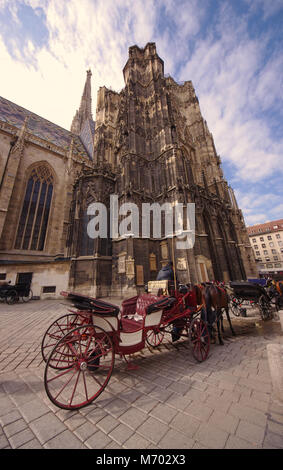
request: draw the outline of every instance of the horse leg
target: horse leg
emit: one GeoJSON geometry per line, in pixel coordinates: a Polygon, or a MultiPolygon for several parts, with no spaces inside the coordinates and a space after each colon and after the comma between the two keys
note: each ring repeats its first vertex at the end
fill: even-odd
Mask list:
{"type": "Polygon", "coordinates": [[[205,306],[206,306],[205,310],[206,316],[207,325],[209,333],[211,340],[214,340],[213,335],[213,329],[214,317],[214,313],[212,309],[212,304],[209,292],[207,291],[206,290],[204,296],[205,302],[205,306]]]}
{"type": "Polygon", "coordinates": [[[222,333],[224,333],[223,317],[223,313],[221,308],[221,317],[220,315],[221,329],[222,333]]]}
{"type": "Polygon", "coordinates": [[[213,326],[217,318],[217,314],[216,310],[214,310],[210,308],[210,309],[207,310],[207,324],[210,336],[210,337],[214,342],[214,330],[215,332],[214,326],[213,326]]]}
{"type": "Polygon", "coordinates": [[[228,305],[225,309],[226,313],[226,315],[230,328],[231,332],[233,336],[236,336],[236,334],[233,328],[229,313],[229,309],[228,305]]]}
{"type": "Polygon", "coordinates": [[[223,342],[220,330],[220,322],[222,322],[222,314],[221,309],[218,309],[216,312],[216,318],[217,328],[219,344],[222,345],[224,345],[224,342],[223,342]]]}

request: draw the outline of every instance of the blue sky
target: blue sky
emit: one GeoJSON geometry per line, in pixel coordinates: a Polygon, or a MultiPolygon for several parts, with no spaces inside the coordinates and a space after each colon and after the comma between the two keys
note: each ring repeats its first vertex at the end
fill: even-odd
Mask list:
{"type": "Polygon", "coordinates": [[[0,95],[68,129],[79,105],[88,67],[93,71],[92,84],[93,112],[95,116],[96,96],[98,88],[104,85],[118,91],[124,86],[122,70],[127,60],[129,46],[136,44],[143,48],[147,42],[156,42],[158,53],[165,63],[165,73],[171,74],[176,81],[192,80],[200,103],[202,113],[214,137],[216,149],[221,158],[225,178],[235,191],[239,205],[243,212],[247,226],[283,217],[283,138],[282,78],[283,74],[283,0],[64,0],[0,0],[0,95]]]}

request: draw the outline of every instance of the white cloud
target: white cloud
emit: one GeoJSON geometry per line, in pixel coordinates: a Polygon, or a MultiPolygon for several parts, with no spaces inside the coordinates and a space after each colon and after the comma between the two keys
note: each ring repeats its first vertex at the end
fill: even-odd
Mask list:
{"type": "Polygon", "coordinates": [[[5,63],[5,74],[1,78],[1,94],[7,98],[41,115],[66,128],[70,127],[72,118],[79,105],[86,75],[85,70],[90,67],[93,73],[92,85],[93,89],[93,111],[95,115],[96,93],[99,87],[104,85],[119,90],[124,86],[122,70],[128,57],[128,47],[136,43],[143,47],[145,43],[152,40],[156,19],[152,0],[137,0],[133,4],[132,0],[98,1],[86,0],[79,2],[72,0],[67,2],[31,0],[12,2],[1,1],[13,11],[13,15],[17,15],[17,7],[22,3],[28,4],[34,8],[43,8],[46,16],[46,24],[49,34],[49,43],[40,49],[34,48],[32,43],[28,42],[24,52],[29,60],[23,61],[22,53],[15,42],[13,50],[19,62],[16,62],[10,57],[3,41],[0,36],[1,63],[5,63]],[[11,83],[11,75],[15,76],[20,84],[18,88],[11,83]],[[38,69],[29,70],[32,65],[38,69]]]}
{"type": "Polygon", "coordinates": [[[80,2],[73,0],[59,2],[55,0],[2,0],[2,6],[7,6],[18,22],[17,11],[21,4],[30,5],[38,14],[40,8],[44,11],[49,37],[48,43],[40,49],[30,41],[25,45],[25,58],[15,41],[13,47],[14,55],[24,63],[15,65],[8,55],[3,42],[1,49],[6,65],[6,75],[1,84],[1,92],[4,96],[37,112],[41,109],[41,113],[62,126],[69,128],[73,116],[79,104],[85,78],[85,70],[90,67],[93,73],[92,85],[93,91],[93,111],[95,115],[96,97],[99,86],[106,86],[119,91],[124,85],[122,70],[128,58],[128,47],[134,44],[144,47],[147,42],[156,41],[159,54],[165,61],[165,71],[173,75],[177,64],[186,54],[188,47],[187,39],[199,32],[201,19],[205,12],[204,7],[200,8],[198,0],[178,0],[179,9],[172,0],[98,0],[84,0],[80,2]],[[9,85],[9,74],[15,68],[23,79],[26,91],[24,97],[18,100],[19,93],[9,85]],[[173,25],[174,31],[169,30],[168,20],[173,25]],[[26,78],[28,74],[27,63],[30,68],[30,79],[26,78]],[[157,30],[158,23],[162,24],[162,28],[157,30]]]}
{"type": "Polygon", "coordinates": [[[239,190],[235,190],[235,193],[239,207],[242,209],[244,215],[245,221],[247,225],[252,225],[265,222],[271,220],[275,220],[282,217],[283,209],[282,196],[271,192],[262,192],[260,187],[252,189],[247,191],[239,190]]]}
{"type": "Polygon", "coordinates": [[[245,0],[248,5],[249,3],[251,13],[258,11],[258,9],[262,9],[263,14],[263,18],[266,20],[276,14],[281,10],[282,12],[283,8],[282,0],[245,0]]]}
{"type": "Polygon", "coordinates": [[[283,171],[282,141],[276,141],[271,134],[271,123],[262,113],[273,107],[273,111],[280,108],[280,99],[282,87],[282,78],[283,60],[274,53],[264,65],[264,54],[268,36],[263,36],[257,39],[252,39],[248,36],[246,21],[236,22],[226,6],[219,15],[217,28],[218,32],[218,39],[211,35],[197,44],[193,55],[183,68],[180,75],[183,80],[190,75],[195,86],[203,114],[214,137],[217,150],[220,154],[222,161],[233,164],[235,169],[234,181],[243,179],[255,182],[271,175],[275,170],[283,171]]]}

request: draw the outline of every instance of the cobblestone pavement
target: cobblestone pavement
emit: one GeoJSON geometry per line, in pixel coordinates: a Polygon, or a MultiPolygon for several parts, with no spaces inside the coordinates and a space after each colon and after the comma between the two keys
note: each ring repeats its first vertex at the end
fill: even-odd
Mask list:
{"type": "Polygon", "coordinates": [[[212,345],[209,358],[203,363],[196,363],[192,355],[189,341],[180,341],[173,344],[166,342],[156,349],[145,348],[141,353],[136,354],[134,360],[140,368],[130,371],[125,369],[125,363],[120,360],[116,361],[114,372],[106,389],[92,404],[78,411],[68,411],[57,408],[49,400],[45,392],[43,380],[44,366],[41,356],[40,345],[44,332],[52,321],[67,312],[67,307],[58,300],[46,300],[12,305],[0,304],[0,322],[1,328],[0,351],[0,449],[29,448],[144,449],[218,449],[283,448],[283,406],[277,403],[273,394],[266,349],[267,343],[283,343],[283,338],[280,322],[272,321],[263,324],[258,317],[231,318],[238,336],[232,337],[225,323],[224,346],[212,345]]]}

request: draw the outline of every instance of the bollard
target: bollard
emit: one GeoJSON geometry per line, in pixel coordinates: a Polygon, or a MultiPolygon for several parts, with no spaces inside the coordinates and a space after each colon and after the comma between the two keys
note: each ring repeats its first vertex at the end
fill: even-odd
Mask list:
{"type": "Polygon", "coordinates": [[[270,371],[272,382],[274,394],[283,406],[283,345],[277,344],[267,344],[267,352],[268,360],[270,371]]]}

